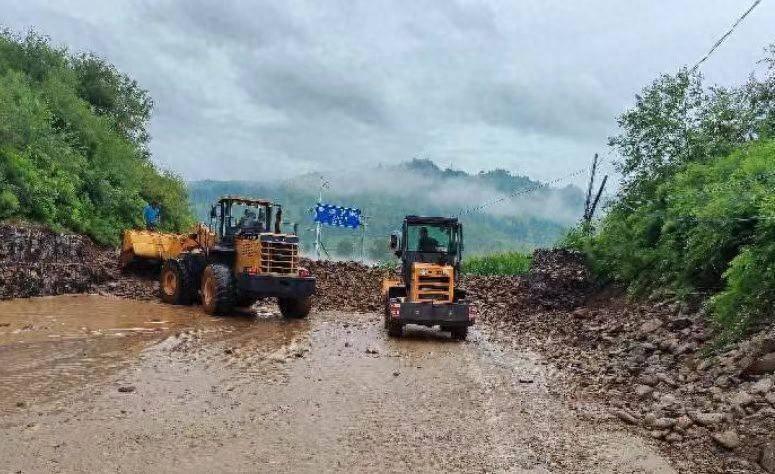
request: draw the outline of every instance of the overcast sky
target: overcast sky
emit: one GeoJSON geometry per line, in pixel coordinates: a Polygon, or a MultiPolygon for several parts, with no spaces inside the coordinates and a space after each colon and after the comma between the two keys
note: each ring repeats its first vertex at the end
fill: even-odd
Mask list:
{"type": "MultiPolygon", "coordinates": [[[[265,179],[336,168],[362,167],[420,157],[469,171],[499,167],[540,179],[550,179],[586,165],[594,152],[604,150],[606,137],[615,131],[615,116],[632,103],[634,94],[658,75],[695,62],[750,4],[749,0],[623,0],[380,1],[262,1],[154,0],[84,1],[0,0],[0,23],[18,32],[32,28],[77,51],[91,51],[110,60],[149,91],[156,104],[151,125],[153,159],[189,179],[265,179]]],[[[765,45],[775,40],[775,0],[765,0],[702,68],[709,81],[728,85],[741,82],[753,71],[765,45]]]]}

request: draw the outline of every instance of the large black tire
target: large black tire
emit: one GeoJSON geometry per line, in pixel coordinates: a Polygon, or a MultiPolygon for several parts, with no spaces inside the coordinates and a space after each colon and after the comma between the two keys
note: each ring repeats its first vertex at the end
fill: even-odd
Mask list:
{"type": "Polygon", "coordinates": [[[307,297],[293,298],[278,298],[278,305],[283,316],[284,317],[290,319],[298,319],[307,317],[311,310],[312,306],[312,296],[307,297]]]}
{"type": "Polygon", "coordinates": [[[235,296],[234,279],[231,271],[226,265],[220,264],[210,264],[205,269],[202,276],[201,292],[202,294],[202,304],[206,313],[212,315],[220,315],[231,312],[235,304],[235,296]]]}
{"type": "Polygon", "coordinates": [[[461,341],[466,339],[468,334],[468,327],[467,326],[465,327],[452,328],[451,330],[451,334],[452,338],[457,340],[461,340],[461,341]]]}
{"type": "Polygon", "coordinates": [[[164,262],[160,275],[160,289],[162,301],[169,304],[178,305],[191,305],[194,299],[195,286],[191,272],[183,262],[171,259],[164,262]]]}
{"type": "Polygon", "coordinates": [[[393,322],[387,322],[386,324],[388,336],[396,338],[399,338],[403,336],[403,326],[401,323],[393,322]]]}

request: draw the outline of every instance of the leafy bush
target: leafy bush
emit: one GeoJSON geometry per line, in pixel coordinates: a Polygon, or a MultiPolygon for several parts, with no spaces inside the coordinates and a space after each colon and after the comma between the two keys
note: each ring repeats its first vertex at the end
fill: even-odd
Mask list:
{"type": "Polygon", "coordinates": [[[566,236],[565,245],[586,251],[595,270],[606,278],[626,284],[635,296],[668,290],[683,298],[691,295],[710,296],[709,307],[723,339],[733,339],[775,318],[775,139],[775,61],[765,60],[770,66],[762,80],[752,76],[744,86],[730,89],[702,87],[700,76],[683,71],[675,76],[662,76],[637,97],[636,106],[620,117],[621,134],[610,141],[622,157],[619,168],[624,177],[618,197],[602,220],[594,226],[574,229],[566,236]]]}
{"type": "Polygon", "coordinates": [[[147,126],[152,104],[146,92],[104,60],[88,55],[75,56],[50,45],[47,39],[33,33],[21,39],[4,30],[0,35],[0,218],[19,217],[88,234],[100,243],[116,244],[124,228],[142,225],[141,211],[146,202],[158,199],[163,209],[162,228],[178,230],[190,225],[193,217],[188,207],[186,189],[181,179],[173,174],[160,172],[149,159],[147,126]]]}
{"type": "Polygon", "coordinates": [[[532,259],[530,255],[518,252],[509,252],[482,256],[475,256],[465,259],[462,266],[462,272],[471,275],[519,275],[528,273],[532,259]]]}

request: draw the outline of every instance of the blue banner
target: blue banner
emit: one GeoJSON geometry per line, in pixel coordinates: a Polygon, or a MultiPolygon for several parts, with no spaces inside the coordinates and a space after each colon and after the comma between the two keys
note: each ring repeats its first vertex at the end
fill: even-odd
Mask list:
{"type": "Polygon", "coordinates": [[[326,225],[338,227],[343,227],[357,229],[361,224],[361,210],[347,207],[338,206],[330,204],[318,203],[315,209],[314,221],[326,225]]]}

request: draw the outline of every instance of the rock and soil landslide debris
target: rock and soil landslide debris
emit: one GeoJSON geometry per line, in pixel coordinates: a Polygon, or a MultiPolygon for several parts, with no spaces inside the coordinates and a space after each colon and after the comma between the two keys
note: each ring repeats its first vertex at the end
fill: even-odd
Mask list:
{"type": "MultiPolygon", "coordinates": [[[[561,250],[536,251],[531,270],[526,276],[463,277],[463,286],[480,310],[480,333],[487,336],[453,348],[492,344],[507,350],[536,350],[552,368],[543,379],[547,389],[573,407],[598,404],[606,409],[596,422],[629,430],[661,449],[681,471],[692,472],[775,472],[775,329],[768,328],[734,345],[719,349],[713,347],[713,330],[703,309],[672,300],[634,302],[615,289],[597,287],[580,254],[561,250]]],[[[0,225],[0,298],[82,292],[98,292],[143,299],[156,299],[156,275],[121,275],[116,268],[116,251],[98,247],[83,237],[61,234],[33,226],[0,225]]],[[[367,327],[379,334],[380,282],[393,271],[350,262],[303,262],[318,279],[317,312],[323,315],[332,310],[353,312],[335,322],[323,322],[318,330],[341,323],[340,342],[330,342],[342,351],[357,351],[364,356],[382,358],[401,351],[405,344],[423,344],[411,338],[395,347],[380,347],[372,340],[358,348],[353,333],[367,327]]],[[[388,379],[404,380],[408,369],[401,362],[387,370],[388,379]]],[[[534,385],[535,376],[519,373],[514,382],[519,386],[534,385]]],[[[260,313],[256,321],[264,321],[271,309],[260,313]]],[[[304,359],[305,351],[290,351],[304,359]]],[[[141,384],[126,382],[142,391],[141,384]]],[[[29,331],[22,326],[11,331],[29,331]]]]}

